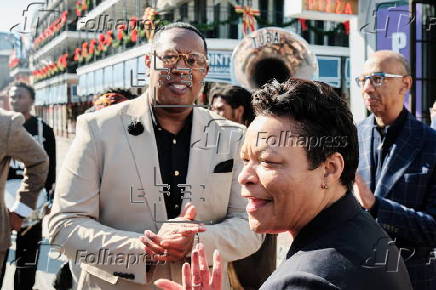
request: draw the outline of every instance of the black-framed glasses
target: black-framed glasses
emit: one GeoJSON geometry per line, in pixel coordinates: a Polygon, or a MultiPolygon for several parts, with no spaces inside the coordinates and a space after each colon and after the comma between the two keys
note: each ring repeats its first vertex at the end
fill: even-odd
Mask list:
{"type": "Polygon", "coordinates": [[[157,54],[156,52],[156,57],[161,61],[164,67],[172,67],[176,65],[180,59],[183,59],[186,65],[191,68],[203,68],[206,66],[207,62],[207,58],[204,54],[196,53],[180,53],[176,51],[167,51],[162,54],[157,54]]]}
{"type": "Polygon", "coordinates": [[[380,87],[383,85],[385,77],[386,78],[402,78],[406,76],[404,75],[400,75],[387,73],[381,72],[377,72],[371,74],[367,76],[359,76],[355,78],[356,84],[357,82],[358,87],[363,88],[367,80],[369,79],[371,84],[375,87],[380,87]]]}

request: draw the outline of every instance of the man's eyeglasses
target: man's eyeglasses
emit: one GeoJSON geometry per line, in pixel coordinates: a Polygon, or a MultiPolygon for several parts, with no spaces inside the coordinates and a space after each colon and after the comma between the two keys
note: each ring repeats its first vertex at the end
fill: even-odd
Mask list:
{"type": "Polygon", "coordinates": [[[406,76],[401,75],[386,73],[382,72],[378,72],[376,73],[372,73],[371,75],[367,76],[359,76],[355,78],[355,80],[357,84],[360,88],[363,88],[365,84],[367,79],[369,79],[371,84],[375,87],[380,87],[383,85],[385,77],[386,78],[402,78],[406,76]]]}
{"type": "Polygon", "coordinates": [[[181,58],[183,59],[186,65],[190,68],[203,68],[206,66],[207,62],[207,58],[204,54],[194,53],[187,53],[187,54],[176,52],[178,51],[172,51],[168,52],[168,51],[164,53],[160,55],[161,54],[156,54],[156,56],[162,63],[164,67],[172,67],[176,65],[181,58]]]}

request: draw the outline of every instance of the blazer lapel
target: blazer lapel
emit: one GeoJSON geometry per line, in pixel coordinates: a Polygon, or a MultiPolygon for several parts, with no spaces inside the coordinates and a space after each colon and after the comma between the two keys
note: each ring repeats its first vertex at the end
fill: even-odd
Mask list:
{"type": "Polygon", "coordinates": [[[423,129],[413,123],[412,115],[408,112],[408,116],[404,124],[404,126],[400,134],[393,145],[383,165],[381,176],[376,185],[375,195],[383,197],[387,195],[395,184],[404,173],[404,172],[410,165],[422,145],[422,141],[423,129]]]}
{"type": "Polygon", "coordinates": [[[162,192],[165,188],[162,187],[162,182],[159,165],[156,142],[150,114],[150,105],[147,96],[144,94],[133,101],[126,107],[124,112],[120,116],[123,125],[126,138],[129,145],[129,150],[131,154],[135,167],[136,174],[144,191],[146,206],[150,212],[155,222],[157,231],[164,221],[168,219],[162,192]],[[144,131],[142,134],[135,136],[128,133],[128,126],[133,121],[140,121],[144,126],[144,131]]]}
{"type": "Polygon", "coordinates": [[[191,144],[187,177],[186,179],[186,183],[191,186],[191,193],[185,193],[182,207],[184,207],[187,202],[194,201],[197,208],[197,212],[202,212],[198,209],[207,198],[202,194],[205,192],[208,177],[211,171],[210,167],[212,163],[212,158],[216,148],[215,143],[216,145],[217,136],[215,136],[216,130],[209,130],[212,129],[207,127],[210,119],[201,109],[193,107],[193,116],[191,136],[191,144]]]}

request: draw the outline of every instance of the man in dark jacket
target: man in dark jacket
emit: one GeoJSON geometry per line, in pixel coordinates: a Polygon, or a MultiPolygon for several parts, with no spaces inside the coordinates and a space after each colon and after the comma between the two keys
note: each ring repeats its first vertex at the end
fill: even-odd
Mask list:
{"type": "Polygon", "coordinates": [[[436,244],[436,132],[415,118],[404,106],[404,98],[412,83],[408,62],[400,54],[390,51],[378,51],[371,56],[365,64],[363,74],[357,78],[367,109],[373,113],[358,126],[359,150],[359,165],[357,173],[355,193],[363,208],[367,209],[401,249],[414,289],[419,290],[436,290],[436,257],[434,257],[436,244]]]}
{"type": "MultiPolygon", "coordinates": [[[[44,187],[46,195],[43,199],[48,200],[52,200],[56,174],[56,147],[53,129],[40,119],[32,115],[31,111],[35,98],[35,93],[32,87],[24,83],[19,82],[12,85],[9,91],[11,109],[22,114],[25,119],[25,123],[23,125],[28,133],[44,148],[49,158],[49,170],[47,179],[44,187]]],[[[35,279],[35,275],[37,266],[35,262],[37,258],[39,243],[42,239],[42,220],[32,221],[32,226],[28,226],[23,228],[18,232],[16,242],[16,266],[14,278],[15,289],[32,289],[35,279]]],[[[24,178],[24,168],[22,163],[12,159],[8,176],[8,180],[19,180],[24,178]]]]}

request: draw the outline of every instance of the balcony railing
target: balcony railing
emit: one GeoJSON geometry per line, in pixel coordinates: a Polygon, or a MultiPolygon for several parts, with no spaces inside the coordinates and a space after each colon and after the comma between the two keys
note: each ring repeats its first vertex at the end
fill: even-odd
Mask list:
{"type": "Polygon", "coordinates": [[[44,80],[49,79],[62,74],[67,73],[76,73],[77,66],[77,62],[71,54],[66,53],[59,56],[55,62],[52,62],[44,66],[39,69],[32,71],[32,78],[34,83],[40,82],[44,80]]]}
{"type": "Polygon", "coordinates": [[[74,52],[74,59],[78,62],[78,66],[85,65],[112,55],[120,53],[134,47],[142,45],[148,42],[147,36],[149,32],[142,22],[133,16],[129,21],[129,25],[119,25],[116,30],[110,30],[100,34],[97,39],[92,39],[89,41],[82,43],[81,47],[77,47],[74,52]]]}
{"type": "Polygon", "coordinates": [[[67,9],[61,13],[61,15],[51,23],[41,32],[39,34],[33,41],[33,49],[35,50],[41,48],[48,43],[53,39],[58,36],[64,31],[72,31],[76,30],[77,24],[72,18],[67,9]]]}

